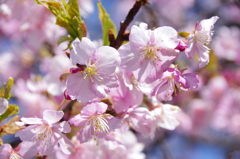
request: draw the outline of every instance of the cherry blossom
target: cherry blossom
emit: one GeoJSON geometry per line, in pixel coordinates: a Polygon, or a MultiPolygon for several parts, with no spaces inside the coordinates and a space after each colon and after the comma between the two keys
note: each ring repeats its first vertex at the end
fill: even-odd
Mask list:
{"type": "Polygon", "coordinates": [[[240,42],[240,31],[239,27],[234,26],[230,27],[225,26],[221,26],[218,31],[213,42],[212,43],[214,53],[220,58],[232,61],[234,61],[238,64],[240,64],[240,53],[239,55],[240,50],[240,46],[238,45],[240,42]]]}
{"type": "Polygon", "coordinates": [[[212,33],[211,29],[212,30],[214,26],[213,26],[218,19],[218,17],[216,16],[214,16],[209,19],[205,19],[201,21],[196,23],[195,30],[189,35],[187,44],[188,46],[188,47],[185,51],[188,57],[190,58],[194,58],[195,53],[196,54],[198,55],[199,65],[200,68],[203,67],[209,63],[209,53],[210,49],[205,45],[207,45],[211,42],[213,33],[212,33]]]}
{"type": "Polygon", "coordinates": [[[155,117],[156,125],[157,126],[170,130],[174,130],[180,123],[177,120],[174,115],[175,114],[181,110],[178,106],[176,106],[168,104],[160,104],[160,105],[155,107],[151,112],[154,117],[155,117]]]}
{"type": "Polygon", "coordinates": [[[68,138],[63,134],[61,133],[69,133],[71,130],[70,125],[65,121],[58,123],[63,116],[64,114],[62,111],[46,110],[43,113],[43,119],[37,118],[26,118],[22,117],[20,122],[16,122],[17,125],[22,126],[27,124],[31,125],[21,130],[16,133],[15,136],[20,138],[23,141],[21,147],[20,145],[19,154],[27,158],[32,157],[38,153],[42,154],[43,155],[48,155],[54,153],[59,147],[60,145],[60,148],[64,153],[69,154],[71,153],[69,146],[72,145],[72,144],[68,138]]]}
{"type": "Polygon", "coordinates": [[[22,157],[13,150],[10,144],[4,144],[0,146],[0,153],[1,159],[23,159],[22,157]]]}
{"type": "Polygon", "coordinates": [[[82,41],[76,40],[73,43],[73,48],[71,51],[70,58],[73,65],[80,65],[85,68],[81,71],[72,73],[67,79],[66,83],[67,89],[69,94],[72,99],[76,99],[80,102],[87,102],[96,96],[100,98],[105,98],[107,94],[106,93],[110,91],[109,88],[118,86],[117,77],[115,74],[116,67],[120,64],[120,59],[118,51],[112,47],[106,46],[99,47],[98,50],[95,46],[94,43],[87,38],[83,37],[82,41]]]}
{"type": "Polygon", "coordinates": [[[166,101],[172,100],[172,95],[173,93],[177,93],[177,91],[185,90],[194,89],[198,87],[199,80],[197,75],[192,73],[181,73],[178,69],[173,67],[174,68],[169,68],[163,73],[159,83],[153,88],[151,92],[151,96],[156,96],[159,101],[163,100],[166,101]]]}
{"type": "Polygon", "coordinates": [[[69,123],[77,127],[81,127],[80,131],[78,134],[78,139],[79,139],[81,143],[89,141],[92,138],[96,139],[98,137],[102,138],[103,137],[111,131],[120,126],[120,120],[114,117],[109,114],[104,114],[107,109],[107,104],[101,102],[95,101],[93,101],[84,106],[84,107],[81,112],[81,113],[73,117],[69,120],[69,123]]]}
{"type": "Polygon", "coordinates": [[[149,136],[152,138],[154,137],[155,127],[154,123],[154,119],[150,112],[147,108],[141,107],[131,107],[133,108],[129,108],[123,115],[123,121],[121,127],[121,131],[124,132],[125,132],[131,127],[135,130],[139,132],[140,133],[145,136],[149,136]]]}
{"type": "Polygon", "coordinates": [[[154,81],[161,75],[162,71],[170,65],[178,56],[179,52],[175,49],[177,46],[179,41],[177,37],[177,31],[170,27],[159,27],[153,30],[147,30],[147,23],[140,23],[139,27],[135,25],[132,27],[129,38],[129,43],[123,45],[119,48],[119,52],[122,60],[121,67],[126,68],[130,71],[134,71],[134,75],[139,82],[143,82],[150,83],[154,81]]]}
{"type": "Polygon", "coordinates": [[[113,109],[117,112],[115,113],[120,113],[125,111],[130,107],[137,106],[141,105],[143,98],[143,93],[134,86],[132,86],[132,89],[131,89],[125,85],[124,79],[125,78],[121,76],[117,79],[119,79],[119,86],[115,88],[110,89],[109,95],[108,97],[112,104],[113,109]]]}

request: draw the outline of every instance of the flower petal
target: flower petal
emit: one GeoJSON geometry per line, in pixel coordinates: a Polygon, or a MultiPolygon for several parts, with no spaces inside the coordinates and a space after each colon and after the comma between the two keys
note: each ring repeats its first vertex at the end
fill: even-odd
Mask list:
{"type": "Polygon", "coordinates": [[[12,148],[10,144],[4,144],[0,146],[0,155],[2,159],[9,159],[10,157],[11,151],[12,153],[12,148]]]}
{"type": "Polygon", "coordinates": [[[68,122],[66,121],[64,121],[60,123],[61,128],[62,127],[60,131],[64,133],[69,133],[71,130],[71,128],[68,122]]]}
{"type": "Polygon", "coordinates": [[[90,116],[91,115],[102,114],[106,111],[108,106],[107,105],[107,104],[100,102],[93,102],[89,104],[88,104],[82,109],[81,114],[82,115],[90,116]]]}
{"type": "Polygon", "coordinates": [[[131,48],[130,44],[128,43],[123,45],[119,48],[118,52],[119,51],[121,59],[121,67],[126,69],[126,67],[128,71],[133,71],[140,67],[140,62],[136,62],[139,60],[140,56],[135,53],[131,48]]]}
{"type": "Polygon", "coordinates": [[[8,106],[8,100],[0,97],[0,115],[2,115],[6,110],[8,106]]]}
{"type": "Polygon", "coordinates": [[[115,72],[117,66],[118,67],[120,65],[120,61],[119,52],[115,49],[111,47],[107,46],[103,46],[99,48],[98,48],[96,52],[96,54],[97,60],[99,64],[98,69],[98,73],[100,73],[111,74],[115,72]]]}
{"type": "Polygon", "coordinates": [[[36,147],[35,143],[29,142],[21,142],[19,148],[18,153],[25,158],[30,158],[35,156],[38,152],[37,148],[36,147]]]}
{"type": "Polygon", "coordinates": [[[63,111],[48,110],[45,110],[43,113],[43,119],[45,120],[50,124],[57,123],[55,122],[61,121],[59,120],[63,117],[64,113],[63,111]]]}
{"type": "Polygon", "coordinates": [[[79,39],[74,40],[72,44],[73,48],[71,51],[70,55],[70,59],[71,59],[73,65],[76,65],[78,63],[84,65],[86,65],[87,64],[90,57],[95,53],[96,49],[96,48],[93,42],[87,38],[83,36],[82,41],[78,40],[79,39]]]}
{"type": "Polygon", "coordinates": [[[68,80],[67,78],[66,84],[68,92],[69,96],[70,94],[71,99],[76,99],[80,102],[87,102],[93,98],[95,96],[93,91],[89,89],[89,87],[91,84],[92,83],[89,78],[86,78],[84,81],[84,77],[83,73],[78,72],[78,73],[73,74],[69,75],[68,80]]]}
{"type": "Polygon", "coordinates": [[[149,39],[148,31],[144,28],[144,29],[139,27],[135,25],[133,26],[132,26],[129,38],[130,43],[131,47],[134,47],[139,48],[143,46],[147,46],[149,39]]]}
{"type": "Polygon", "coordinates": [[[90,117],[88,116],[83,116],[79,114],[75,116],[74,116],[71,118],[70,118],[68,122],[72,125],[77,126],[75,127],[79,127],[84,126],[90,117]]]}
{"type": "MultiPolygon", "coordinates": [[[[27,124],[42,124],[43,122],[43,120],[39,118],[26,118],[22,117],[21,120],[24,124],[24,125],[27,124]]],[[[20,123],[20,122],[19,121],[19,123],[20,123]]]]}
{"type": "Polygon", "coordinates": [[[155,41],[157,42],[156,45],[157,46],[161,48],[167,48],[165,49],[169,48],[174,49],[178,46],[179,41],[177,37],[178,35],[177,31],[171,27],[165,26],[163,27],[159,27],[154,30],[154,32],[156,40],[155,41]]]}

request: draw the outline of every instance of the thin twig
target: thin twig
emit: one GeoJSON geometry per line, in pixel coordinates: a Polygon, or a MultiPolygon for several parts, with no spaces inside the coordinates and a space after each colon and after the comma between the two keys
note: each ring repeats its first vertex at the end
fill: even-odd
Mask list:
{"type": "Polygon", "coordinates": [[[142,6],[147,5],[145,4],[149,4],[148,0],[137,0],[134,5],[130,10],[128,13],[128,14],[125,20],[120,23],[120,29],[117,36],[116,40],[109,46],[111,46],[117,49],[121,46],[124,40],[125,38],[126,40],[125,33],[126,29],[130,23],[131,23],[135,16],[142,6]]]}

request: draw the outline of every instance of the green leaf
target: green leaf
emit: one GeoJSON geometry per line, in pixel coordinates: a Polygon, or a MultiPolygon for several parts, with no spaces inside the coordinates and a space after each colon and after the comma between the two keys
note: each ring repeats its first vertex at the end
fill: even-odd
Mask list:
{"type": "Polygon", "coordinates": [[[7,99],[8,99],[12,96],[11,95],[10,91],[13,85],[14,81],[14,79],[10,77],[8,80],[8,82],[3,85],[0,90],[0,97],[7,99]]]}
{"type": "Polygon", "coordinates": [[[106,11],[102,5],[100,1],[98,3],[99,14],[99,18],[101,22],[102,26],[103,36],[103,45],[108,45],[110,44],[109,39],[109,37],[108,35],[110,28],[115,36],[116,36],[117,32],[116,26],[115,25],[110,18],[108,13],[106,11]]]}
{"type": "Polygon", "coordinates": [[[188,37],[190,33],[186,32],[178,32],[178,35],[184,38],[188,38],[188,37]]]}
{"type": "Polygon", "coordinates": [[[60,1],[60,2],[56,0],[35,0],[36,3],[44,6],[53,13],[56,17],[56,25],[58,25],[66,29],[69,35],[62,37],[57,41],[58,45],[63,42],[69,40],[69,43],[67,49],[71,47],[71,43],[77,38],[79,38],[81,40],[82,37],[86,36],[86,27],[84,23],[81,19],[78,2],[78,0],[69,0],[67,4],[65,1],[65,0],[60,1]]]}
{"type": "Polygon", "coordinates": [[[78,6],[78,1],[76,0],[68,0],[70,1],[66,4],[68,5],[65,5],[65,9],[68,16],[72,19],[76,17],[79,22],[81,21],[81,18],[78,6]]]}
{"type": "Polygon", "coordinates": [[[19,107],[18,106],[9,104],[7,110],[1,115],[0,116],[0,122],[1,122],[7,118],[12,115],[20,113],[19,112],[19,107]]]}
{"type": "Polygon", "coordinates": [[[67,36],[64,36],[60,38],[59,39],[57,42],[58,46],[59,45],[63,42],[70,40],[72,40],[71,36],[69,35],[65,35],[67,36]]]}
{"type": "Polygon", "coordinates": [[[82,21],[81,21],[78,28],[79,37],[80,41],[82,37],[86,37],[87,33],[87,29],[85,23],[82,21]]]}
{"type": "Polygon", "coordinates": [[[34,0],[36,3],[44,6],[49,10],[56,16],[60,14],[63,14],[64,12],[64,10],[62,4],[57,1],[50,1],[38,0],[34,0]]]}

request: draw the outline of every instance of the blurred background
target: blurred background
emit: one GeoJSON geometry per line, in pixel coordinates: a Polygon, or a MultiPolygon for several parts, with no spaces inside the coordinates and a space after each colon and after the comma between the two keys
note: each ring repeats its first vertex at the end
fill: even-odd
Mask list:
{"type": "MultiPolygon", "coordinates": [[[[196,22],[204,19],[208,19],[214,16],[218,16],[219,20],[215,23],[213,39],[210,45],[211,50],[210,55],[210,63],[202,69],[198,69],[198,64],[188,60],[183,53],[176,62],[180,69],[186,68],[198,74],[200,78],[200,86],[197,90],[191,91],[183,92],[174,97],[171,103],[180,107],[183,111],[177,114],[177,118],[181,124],[173,131],[169,131],[162,129],[156,131],[154,139],[145,138],[138,134],[138,141],[145,143],[145,147],[144,151],[147,159],[240,159],[240,48],[240,0],[149,0],[150,4],[142,8],[130,25],[128,29],[134,24],[138,24],[141,22],[146,22],[150,28],[162,26],[170,26],[174,28],[178,31],[193,31],[195,27],[196,22]]],[[[47,105],[53,109],[57,103],[61,102],[63,95],[54,90],[57,88],[63,90],[64,86],[58,80],[59,74],[66,73],[71,66],[63,50],[67,47],[65,43],[58,46],[56,42],[61,36],[66,35],[65,30],[55,25],[55,17],[47,10],[43,7],[36,4],[31,0],[0,0],[0,85],[7,81],[8,77],[13,77],[15,80],[12,102],[21,105],[20,116],[41,116],[41,112],[45,109],[47,105]],[[53,97],[56,103],[51,102],[53,97]]],[[[97,0],[79,0],[80,10],[87,27],[89,39],[95,40],[96,44],[101,45],[102,30],[98,17],[97,0]]],[[[124,20],[129,10],[133,5],[136,0],[101,0],[103,5],[118,28],[120,21],[124,20]]],[[[7,142],[14,142],[14,137],[8,137],[4,139],[7,142]]]]}

